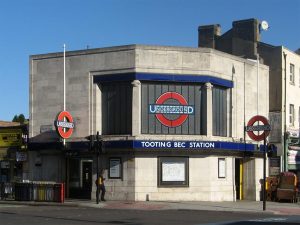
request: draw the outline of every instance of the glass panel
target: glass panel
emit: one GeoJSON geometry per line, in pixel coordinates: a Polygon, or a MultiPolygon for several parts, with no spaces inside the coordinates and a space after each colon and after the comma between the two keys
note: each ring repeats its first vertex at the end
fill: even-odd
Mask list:
{"type": "Polygon", "coordinates": [[[213,121],[213,135],[216,136],[227,136],[227,90],[223,88],[214,86],[212,92],[212,102],[213,108],[212,106],[213,113],[213,117],[212,115],[213,121]]]}
{"type": "Polygon", "coordinates": [[[189,184],[189,158],[187,157],[159,157],[158,160],[158,169],[159,173],[158,182],[158,186],[163,186],[182,187],[187,187],[189,184]]]}
{"type": "Polygon", "coordinates": [[[201,85],[189,84],[185,84],[157,82],[142,82],[142,107],[141,111],[142,115],[142,127],[141,129],[143,134],[167,134],[190,135],[201,134],[201,120],[202,122],[201,113],[201,85]]]}
{"type": "Polygon", "coordinates": [[[69,159],[69,185],[70,187],[74,187],[79,188],[80,186],[80,160],[78,159],[69,159]]]}
{"type": "Polygon", "coordinates": [[[132,87],[130,83],[101,83],[102,99],[102,125],[103,123],[102,133],[111,135],[116,134],[131,134],[132,114],[132,87]]]}

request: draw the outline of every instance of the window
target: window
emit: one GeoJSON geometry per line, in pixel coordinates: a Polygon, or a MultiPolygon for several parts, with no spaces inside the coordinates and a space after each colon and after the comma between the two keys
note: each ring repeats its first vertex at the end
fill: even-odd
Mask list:
{"type": "Polygon", "coordinates": [[[292,104],[290,104],[289,111],[289,122],[291,126],[294,126],[294,105],[292,104]]]}
{"type": "MultiPolygon", "coordinates": [[[[298,125],[299,125],[300,125],[300,111],[300,107],[299,106],[298,113],[298,125]]],[[[299,126],[299,130],[300,128],[299,126]]]]}
{"type": "Polygon", "coordinates": [[[216,136],[221,136],[226,137],[227,135],[227,89],[219,87],[214,86],[212,90],[213,118],[213,135],[216,136]]]}
{"type": "Polygon", "coordinates": [[[161,187],[165,186],[180,187],[188,187],[189,183],[189,158],[187,157],[159,157],[158,160],[158,186],[161,187]]]}
{"type": "Polygon", "coordinates": [[[299,88],[300,86],[300,67],[299,69],[299,88]]]}
{"type": "Polygon", "coordinates": [[[290,82],[291,84],[295,84],[295,68],[294,64],[290,64],[290,82]]]}
{"type": "Polygon", "coordinates": [[[106,135],[127,134],[132,134],[132,87],[130,83],[127,83],[101,83],[102,99],[102,133],[106,135]]]}
{"type": "Polygon", "coordinates": [[[79,188],[80,186],[80,161],[81,160],[77,159],[70,158],[69,163],[69,187],[72,188],[79,188]]]}
{"type": "Polygon", "coordinates": [[[121,158],[110,158],[109,161],[109,178],[112,179],[121,179],[122,177],[122,167],[121,158]]]}
{"type": "Polygon", "coordinates": [[[225,158],[218,158],[218,178],[225,178],[226,176],[226,162],[225,158]]]}
{"type": "Polygon", "coordinates": [[[156,134],[197,135],[201,135],[201,127],[202,123],[201,112],[201,104],[203,104],[201,100],[202,96],[201,91],[201,85],[189,84],[183,84],[167,82],[142,82],[141,111],[141,121],[142,125],[141,130],[141,134],[156,134]],[[183,96],[179,99],[186,101],[189,107],[194,110],[189,111],[190,113],[184,115],[188,116],[181,122],[177,126],[175,121],[179,121],[185,116],[182,116],[183,112],[172,110],[183,105],[177,98],[173,98],[173,93],[183,96]],[[172,93],[170,97],[164,99],[162,104],[158,103],[157,102],[160,97],[168,93],[168,91],[172,93]],[[165,109],[165,113],[161,114],[154,109],[165,109]],[[158,117],[159,113],[165,122],[162,122],[158,117]],[[166,124],[171,122],[171,125],[166,124]],[[165,106],[170,108],[164,108],[165,106]]]}

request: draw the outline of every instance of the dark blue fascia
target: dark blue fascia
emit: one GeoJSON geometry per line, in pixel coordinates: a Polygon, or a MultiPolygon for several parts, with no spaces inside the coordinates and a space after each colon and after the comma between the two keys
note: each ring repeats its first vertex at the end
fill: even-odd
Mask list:
{"type": "Polygon", "coordinates": [[[204,83],[209,82],[213,84],[214,85],[216,85],[228,88],[233,88],[233,81],[228,80],[211,76],[209,75],[183,75],[167,74],[145,73],[125,73],[121,74],[99,75],[94,75],[94,83],[108,82],[127,81],[139,80],[144,81],[158,81],[179,82],[204,83]]]}
{"type": "Polygon", "coordinates": [[[146,141],[136,140],[129,141],[104,141],[103,146],[108,149],[124,149],[124,148],[140,150],[145,149],[154,149],[177,150],[210,150],[208,149],[215,150],[224,150],[253,152],[257,150],[257,145],[253,144],[243,143],[230,142],[210,141],[178,141],[180,142],[172,141],[164,141],[150,140],[146,141]],[[176,147],[177,143],[181,143],[181,147],[176,147]],[[155,146],[151,146],[150,147],[151,143],[155,143],[155,146]]]}

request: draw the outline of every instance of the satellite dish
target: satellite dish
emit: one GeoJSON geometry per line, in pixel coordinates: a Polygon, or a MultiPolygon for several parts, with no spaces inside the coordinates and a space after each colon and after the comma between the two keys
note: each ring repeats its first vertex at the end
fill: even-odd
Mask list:
{"type": "Polygon", "coordinates": [[[268,30],[269,26],[267,21],[262,21],[260,25],[262,30],[266,30],[264,31],[268,30]]]}

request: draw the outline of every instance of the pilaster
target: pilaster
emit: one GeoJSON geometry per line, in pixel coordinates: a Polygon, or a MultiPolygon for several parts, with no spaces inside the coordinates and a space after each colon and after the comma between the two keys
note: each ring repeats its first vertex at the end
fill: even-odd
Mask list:
{"type": "Polygon", "coordinates": [[[132,95],[132,136],[137,136],[141,134],[141,83],[139,80],[135,80],[131,83],[132,85],[132,90],[133,88],[132,95]]]}
{"type": "Polygon", "coordinates": [[[204,95],[203,102],[204,100],[203,109],[203,132],[208,136],[212,136],[212,128],[213,130],[212,123],[212,89],[213,85],[212,84],[208,82],[209,83],[205,83],[204,88],[204,95]]]}

